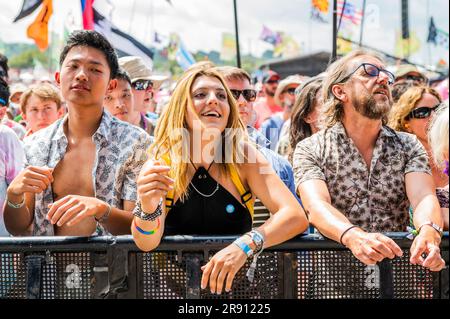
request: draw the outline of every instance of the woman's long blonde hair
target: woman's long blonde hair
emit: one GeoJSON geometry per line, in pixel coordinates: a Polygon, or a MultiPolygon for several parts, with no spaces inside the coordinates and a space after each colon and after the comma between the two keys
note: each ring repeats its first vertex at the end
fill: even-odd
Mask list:
{"type": "Polygon", "coordinates": [[[155,160],[165,160],[170,159],[170,163],[171,169],[168,175],[174,179],[174,193],[183,201],[188,195],[188,187],[190,179],[187,173],[188,171],[189,161],[182,160],[183,150],[189,142],[189,136],[185,136],[188,128],[187,123],[187,111],[189,107],[196,115],[191,94],[193,85],[197,78],[203,76],[216,78],[220,81],[226,92],[228,102],[230,106],[230,111],[225,131],[222,134],[222,161],[218,164],[221,172],[229,175],[232,167],[236,168],[240,158],[245,158],[241,141],[248,140],[246,128],[240,119],[238,107],[223,77],[217,71],[212,68],[195,68],[186,71],[178,82],[166,109],[159,120],[155,132],[155,139],[149,150],[151,158],[155,160]],[[225,154],[225,138],[230,145],[232,154],[225,154]],[[180,128],[181,130],[184,134],[180,134],[180,128]]]}
{"type": "Polygon", "coordinates": [[[414,110],[418,102],[422,99],[425,94],[430,94],[436,97],[441,104],[442,100],[438,92],[432,88],[424,86],[420,86],[416,87],[412,87],[407,90],[393,106],[389,114],[388,125],[393,129],[397,131],[408,132],[405,126],[407,119],[408,114],[413,110],[414,110]]]}

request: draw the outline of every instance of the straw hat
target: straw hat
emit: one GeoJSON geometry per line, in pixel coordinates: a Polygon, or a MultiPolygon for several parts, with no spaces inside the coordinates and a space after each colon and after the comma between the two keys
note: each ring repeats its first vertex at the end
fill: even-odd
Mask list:
{"type": "Polygon", "coordinates": [[[150,80],[153,82],[153,86],[157,88],[168,78],[165,76],[160,76],[152,74],[152,70],[146,65],[141,57],[137,56],[127,56],[119,58],[119,66],[126,71],[129,75],[132,83],[138,80],[150,80]]]}
{"type": "Polygon", "coordinates": [[[291,75],[286,78],[280,82],[274,95],[275,103],[279,105],[282,105],[282,101],[280,100],[280,96],[286,88],[287,87],[292,84],[296,84],[301,85],[304,79],[301,76],[297,75],[291,75]]]}

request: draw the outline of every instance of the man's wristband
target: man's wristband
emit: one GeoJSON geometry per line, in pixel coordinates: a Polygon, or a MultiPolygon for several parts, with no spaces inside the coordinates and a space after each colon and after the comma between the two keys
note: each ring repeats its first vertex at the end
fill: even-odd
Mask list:
{"type": "Polygon", "coordinates": [[[94,219],[99,223],[104,223],[108,220],[110,213],[111,215],[112,206],[107,203],[106,202],[107,208],[107,212],[101,216],[98,220],[96,216],[94,216],[94,219]]]}
{"type": "Polygon", "coordinates": [[[18,204],[17,204],[10,202],[8,198],[7,199],[7,203],[8,207],[15,209],[19,209],[22,208],[25,204],[25,197],[24,195],[22,202],[18,204]]]}
{"type": "Polygon", "coordinates": [[[419,234],[423,226],[429,226],[433,228],[433,229],[439,233],[440,237],[442,237],[443,233],[443,229],[438,225],[430,221],[424,223],[418,228],[418,232],[419,234]]]}
{"type": "Polygon", "coordinates": [[[354,228],[358,228],[358,226],[354,225],[351,226],[344,231],[341,235],[339,241],[341,245],[345,246],[342,241],[343,238],[345,234],[349,231],[354,228]]]}

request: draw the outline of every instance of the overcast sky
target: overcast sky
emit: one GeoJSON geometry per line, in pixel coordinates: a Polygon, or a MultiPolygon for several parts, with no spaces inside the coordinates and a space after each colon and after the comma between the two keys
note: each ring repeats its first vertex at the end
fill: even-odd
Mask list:
{"type": "MultiPolygon", "coordinates": [[[[214,50],[221,51],[222,32],[234,32],[232,0],[172,0],[173,7],[164,0],[95,0],[104,14],[112,17],[112,23],[148,45],[152,39],[152,33],[156,31],[164,35],[176,32],[180,35],[188,49],[192,51],[203,50],[207,51],[214,50]]],[[[241,50],[245,53],[251,52],[257,56],[272,46],[258,39],[264,24],[273,30],[286,32],[294,37],[301,46],[302,53],[316,52],[322,50],[331,51],[332,23],[322,24],[309,19],[311,0],[238,0],[241,50]]],[[[449,0],[410,0],[410,30],[416,33],[421,43],[421,50],[412,56],[410,60],[420,64],[434,64],[441,59],[448,61],[448,50],[438,47],[427,45],[429,16],[434,16],[436,25],[448,33],[449,29],[449,0]]],[[[364,29],[364,44],[384,51],[395,55],[395,45],[397,34],[400,30],[400,0],[367,0],[368,17],[364,29]]],[[[16,23],[11,23],[21,8],[22,0],[0,0],[0,38],[5,42],[33,42],[26,37],[26,29],[36,16],[38,11],[16,23]]],[[[56,32],[62,33],[64,22],[68,20],[68,14],[72,13],[77,25],[81,26],[80,0],[53,0],[54,12],[50,22],[50,28],[56,32]]],[[[353,40],[359,41],[359,29],[355,28],[353,40]]],[[[332,22],[331,8],[326,20],[332,22]]],[[[361,4],[363,0],[348,0],[356,4],[361,4]]]]}

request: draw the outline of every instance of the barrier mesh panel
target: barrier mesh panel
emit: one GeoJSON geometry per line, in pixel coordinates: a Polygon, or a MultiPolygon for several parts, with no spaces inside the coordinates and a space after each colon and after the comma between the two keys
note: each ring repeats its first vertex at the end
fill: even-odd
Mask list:
{"type": "MultiPolygon", "coordinates": [[[[275,252],[264,252],[259,256],[253,282],[250,282],[246,276],[247,271],[253,259],[251,257],[242,268],[238,272],[234,278],[231,291],[228,293],[224,292],[225,283],[221,295],[211,294],[209,288],[201,291],[201,299],[269,299],[282,298],[283,291],[282,282],[283,274],[278,258],[281,258],[281,253],[275,252]]],[[[214,256],[215,252],[210,252],[210,259],[214,256]]]]}
{"type": "Polygon", "coordinates": [[[349,251],[304,251],[297,253],[297,297],[309,299],[333,299],[344,298],[349,299],[356,298],[360,299],[367,298],[379,298],[379,270],[378,266],[366,266],[353,257],[349,251]]]}
{"type": "Polygon", "coordinates": [[[90,253],[54,253],[46,257],[46,261],[43,268],[42,281],[42,294],[41,298],[46,299],[91,299],[91,288],[92,270],[90,258],[90,253]]]}
{"type": "Polygon", "coordinates": [[[26,285],[25,268],[23,260],[23,254],[15,253],[0,253],[0,299],[6,298],[17,299],[22,299],[26,298],[25,291],[26,293],[26,285]]]}
{"type": "Polygon", "coordinates": [[[172,253],[150,253],[138,254],[138,258],[141,257],[143,266],[143,292],[144,299],[184,299],[186,296],[186,272],[185,274],[186,265],[185,261],[180,261],[176,252],[172,253]]]}
{"type": "Polygon", "coordinates": [[[433,298],[433,277],[431,272],[420,266],[412,265],[409,261],[410,255],[410,251],[404,251],[404,255],[400,258],[397,258],[392,261],[394,294],[394,298],[415,298],[426,299],[433,298]]]}

